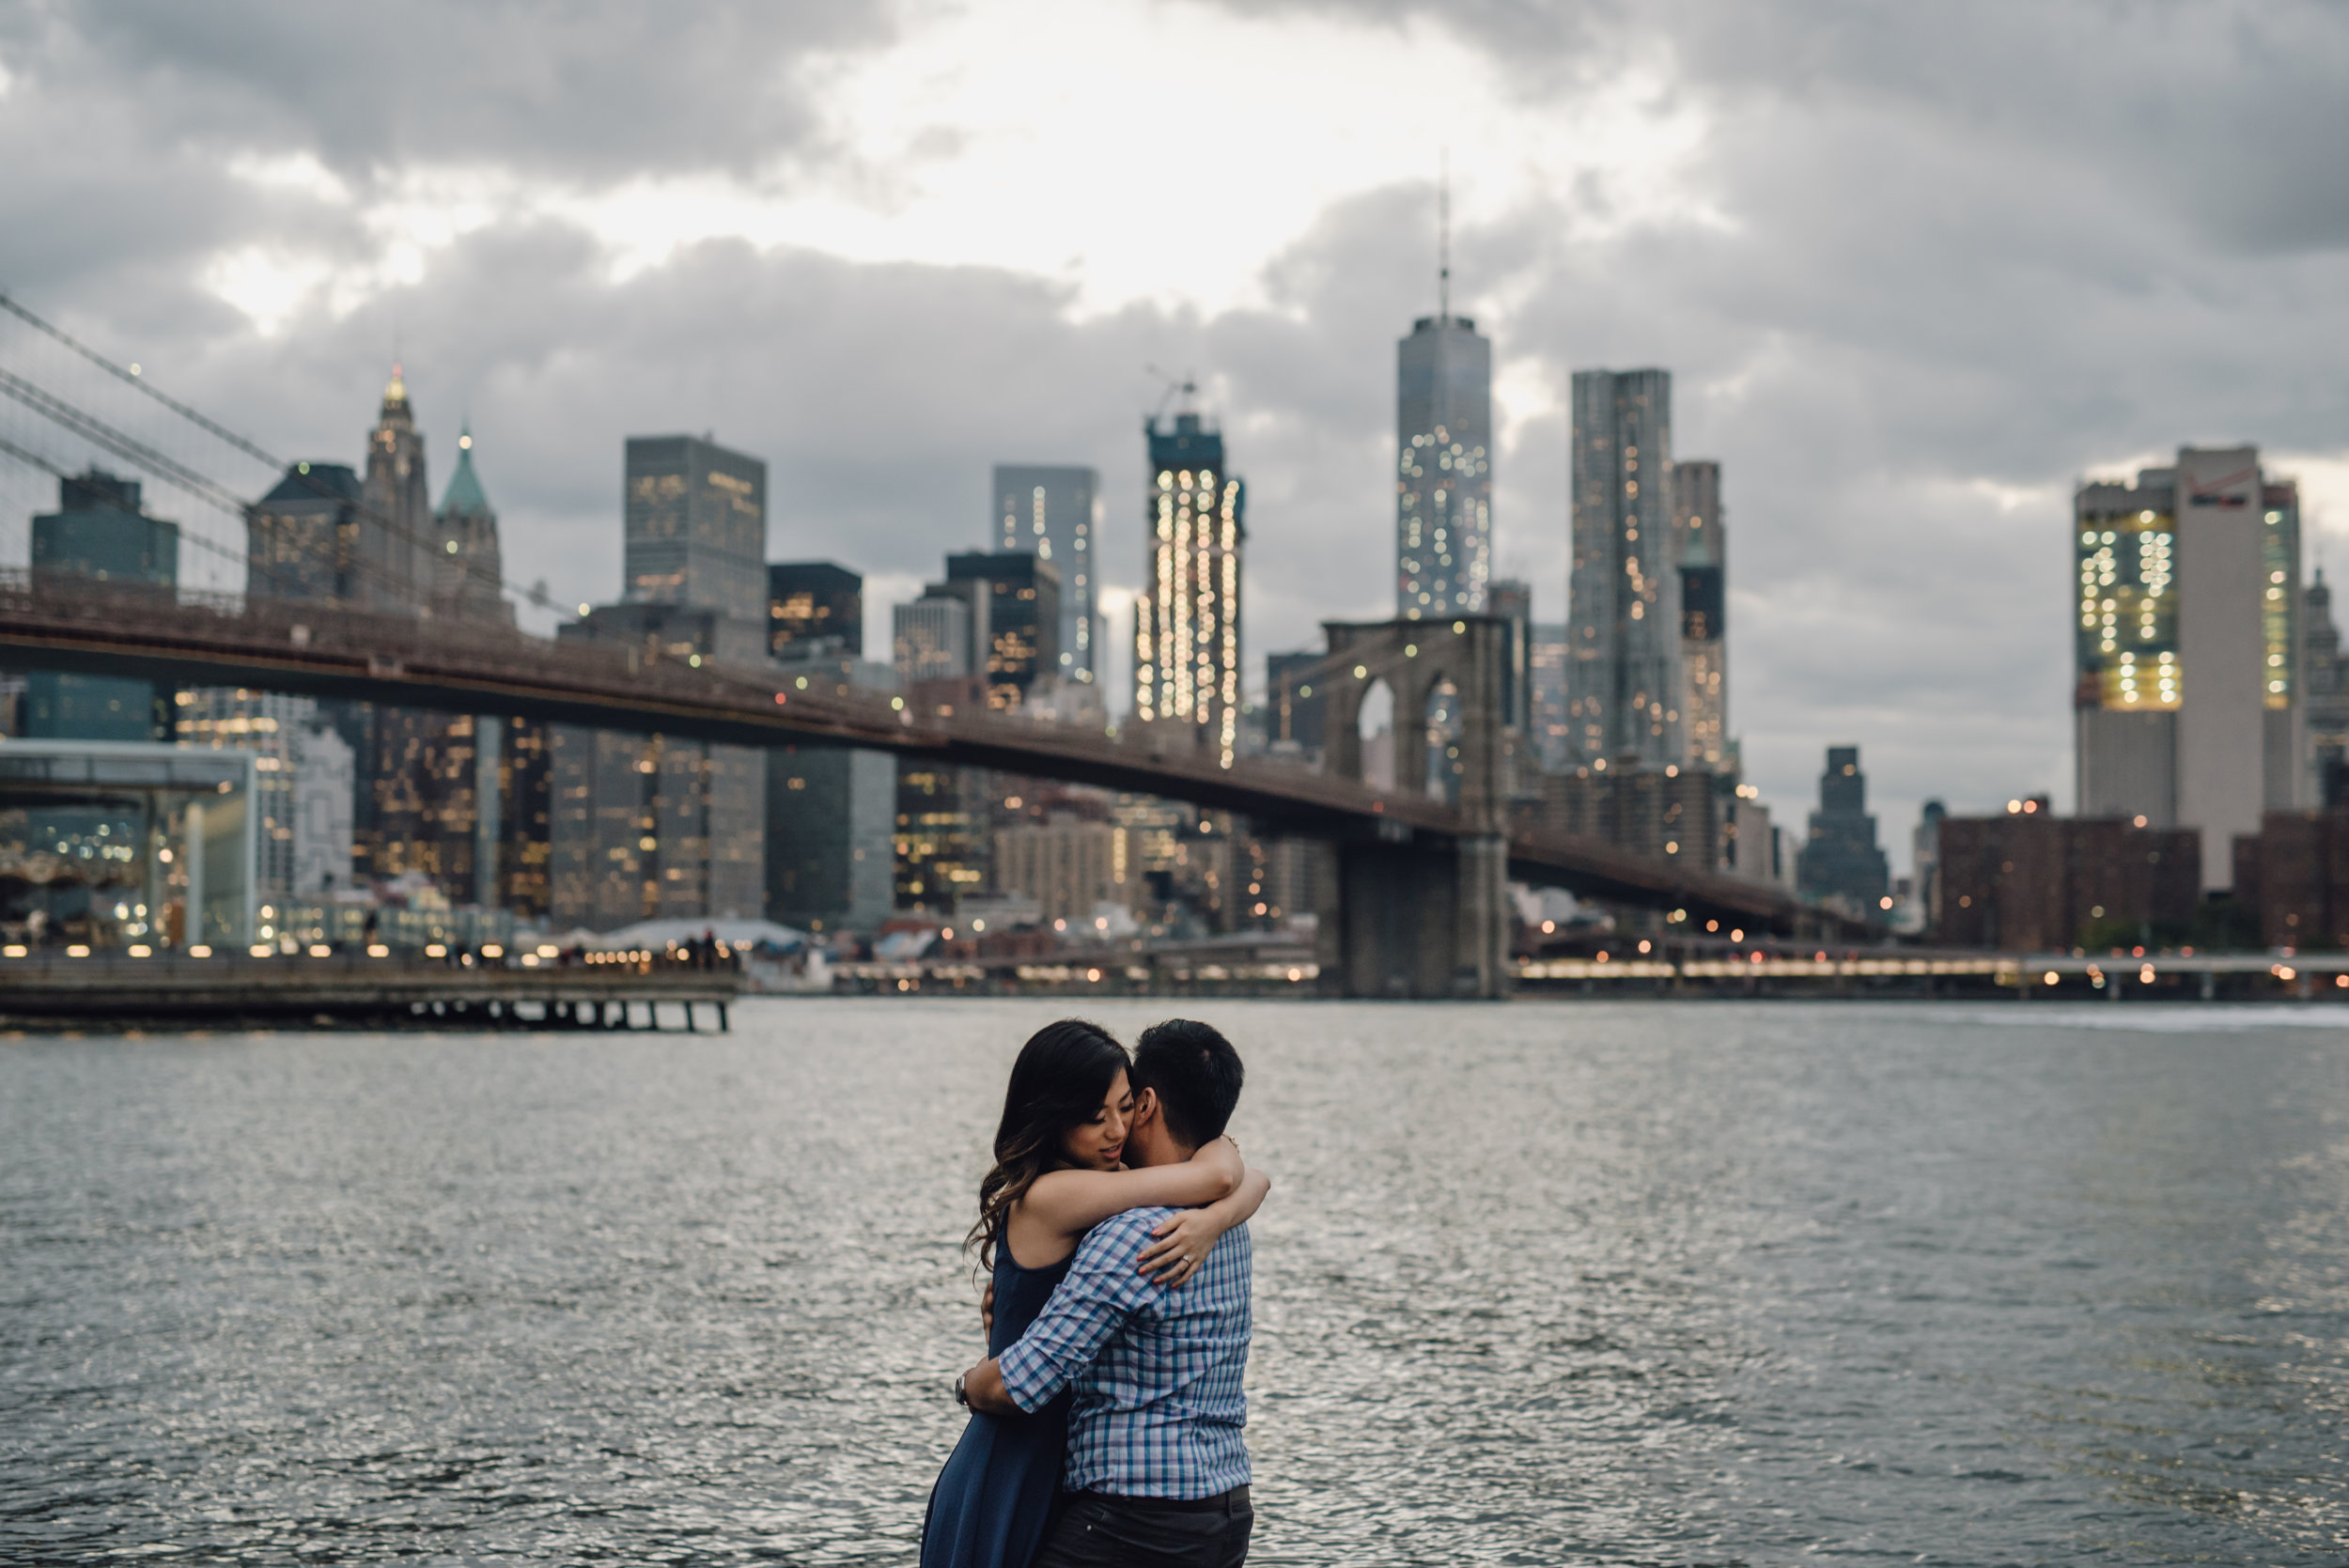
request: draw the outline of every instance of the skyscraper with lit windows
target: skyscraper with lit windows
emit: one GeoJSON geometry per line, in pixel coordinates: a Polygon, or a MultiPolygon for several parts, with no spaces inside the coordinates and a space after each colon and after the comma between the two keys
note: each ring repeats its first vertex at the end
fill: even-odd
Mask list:
{"type": "Polygon", "coordinates": [[[1681,590],[1682,656],[1687,686],[1681,706],[1688,746],[1688,763],[1719,771],[1734,757],[1727,730],[1728,691],[1725,630],[1726,527],[1720,502],[1720,464],[1712,460],[1681,460],[1673,464],[1673,531],[1678,543],[1681,590]]]}
{"type": "Polygon", "coordinates": [[[1627,760],[1646,768],[1688,763],[1680,542],[1674,534],[1670,372],[1661,369],[1603,370],[1577,371],[1572,378],[1572,473],[1567,686],[1570,761],[1597,768],[1627,760]]]}
{"type": "Polygon", "coordinates": [[[993,471],[994,517],[998,549],[1032,553],[1056,567],[1060,586],[1060,629],[1055,675],[1087,684],[1098,678],[1097,574],[1094,569],[1095,542],[1101,512],[1097,472],[1088,467],[999,464],[993,471]]]}
{"type": "Polygon", "coordinates": [[[2254,446],[2180,450],[2173,467],[2142,469],[2132,483],[2091,480],[2076,491],[2074,520],[2077,805],[2081,815],[2143,817],[2148,828],[2188,827],[2201,831],[2203,885],[2222,889],[2232,881],[2233,836],[2259,832],[2263,811],[2304,806],[2317,798],[2310,765],[2305,708],[2299,509],[2296,484],[2266,477],[2254,446]]]}
{"type": "Polygon", "coordinates": [[[1419,318],[1397,346],[1397,615],[1406,619],[1484,613],[1491,573],[1492,435],[1490,389],[1491,346],[1469,318],[1449,314],[1419,318]]]}
{"type": "Polygon", "coordinates": [[[1241,697],[1241,567],[1245,537],[1245,486],[1228,473],[1221,433],[1206,427],[1199,413],[1178,412],[1170,429],[1154,418],[1145,422],[1148,467],[1145,488],[1145,585],[1135,613],[1135,719],[1147,725],[1185,726],[1198,746],[1228,768],[1237,754],[1241,697]]]}

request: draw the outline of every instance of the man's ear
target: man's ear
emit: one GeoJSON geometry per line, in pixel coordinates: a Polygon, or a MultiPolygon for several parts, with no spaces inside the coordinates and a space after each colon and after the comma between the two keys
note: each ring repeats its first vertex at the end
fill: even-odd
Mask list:
{"type": "Polygon", "coordinates": [[[1129,1119],[1130,1127],[1139,1128],[1156,1120],[1159,1109],[1158,1097],[1154,1088],[1145,1087],[1136,1095],[1134,1107],[1129,1119]]]}

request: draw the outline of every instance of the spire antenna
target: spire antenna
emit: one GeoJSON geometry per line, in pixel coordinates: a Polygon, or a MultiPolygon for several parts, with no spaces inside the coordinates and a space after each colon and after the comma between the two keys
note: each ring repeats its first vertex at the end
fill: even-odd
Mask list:
{"type": "Polygon", "coordinates": [[[1439,323],[1447,323],[1450,318],[1449,294],[1450,267],[1449,262],[1449,154],[1447,146],[1440,154],[1439,198],[1439,323]]]}

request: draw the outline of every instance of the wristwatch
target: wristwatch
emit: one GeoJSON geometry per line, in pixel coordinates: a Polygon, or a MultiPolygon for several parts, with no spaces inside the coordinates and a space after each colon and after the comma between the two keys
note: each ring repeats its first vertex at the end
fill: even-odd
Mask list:
{"type": "Polygon", "coordinates": [[[967,1408],[969,1404],[966,1383],[967,1374],[957,1374],[954,1383],[954,1396],[957,1405],[967,1408]]]}

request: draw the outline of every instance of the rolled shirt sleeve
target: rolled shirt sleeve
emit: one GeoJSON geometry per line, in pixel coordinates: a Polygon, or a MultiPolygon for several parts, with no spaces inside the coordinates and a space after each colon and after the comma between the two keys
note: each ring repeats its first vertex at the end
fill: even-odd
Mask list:
{"type": "Polygon", "coordinates": [[[1155,1224],[1171,1210],[1132,1209],[1097,1224],[1081,1241],[1068,1271],[1027,1331],[997,1359],[1006,1395],[1023,1411],[1034,1412],[1057,1395],[1092,1362],[1113,1333],[1135,1314],[1156,1304],[1165,1292],[1138,1270],[1136,1264],[1155,1224]]]}

